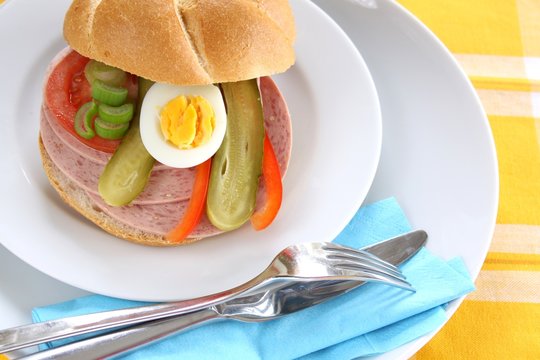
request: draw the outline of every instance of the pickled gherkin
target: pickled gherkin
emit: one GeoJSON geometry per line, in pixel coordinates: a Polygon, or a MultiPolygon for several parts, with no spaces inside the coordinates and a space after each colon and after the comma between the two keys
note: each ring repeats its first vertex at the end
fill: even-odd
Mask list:
{"type": "Polygon", "coordinates": [[[149,154],[144,145],[141,138],[139,126],[139,118],[141,105],[144,97],[149,88],[154,84],[149,81],[139,77],[139,85],[138,104],[136,114],[132,121],[130,128],[112,157],[109,161],[100,177],[98,185],[98,190],[101,196],[106,203],[112,206],[121,206],[129,204],[132,201],[144,190],[155,162],[155,159],[149,154]]]}
{"type": "Polygon", "coordinates": [[[245,223],[251,216],[255,208],[257,190],[262,170],[262,164],[264,137],[264,121],[260,94],[256,79],[230,83],[225,83],[221,85],[227,109],[227,130],[222,144],[213,159],[207,198],[207,216],[213,225],[224,231],[236,229],[245,223]]]}

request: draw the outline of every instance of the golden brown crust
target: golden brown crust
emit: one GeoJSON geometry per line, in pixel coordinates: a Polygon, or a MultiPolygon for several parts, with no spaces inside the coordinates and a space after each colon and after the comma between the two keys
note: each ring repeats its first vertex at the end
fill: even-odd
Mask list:
{"type": "Polygon", "coordinates": [[[292,9],[288,5],[287,0],[283,1],[269,0],[256,0],[257,6],[268,16],[274,21],[291,43],[294,43],[296,36],[294,20],[292,9]]]}
{"type": "Polygon", "coordinates": [[[283,72],[295,62],[293,45],[295,38],[294,21],[288,0],[74,0],[66,15],[64,25],[64,35],[70,46],[83,55],[109,64],[154,81],[186,85],[230,82],[283,72]]]}
{"type": "Polygon", "coordinates": [[[202,239],[196,238],[187,239],[179,244],[174,244],[167,241],[163,236],[146,232],[124,224],[114,219],[105,213],[97,206],[93,202],[83,189],[78,186],[62,173],[52,161],[47,152],[43,144],[41,137],[39,137],[39,147],[43,166],[45,173],[51,184],[66,203],[85,217],[109,233],[117,237],[139,244],[153,246],[175,246],[188,244],[202,239]]]}

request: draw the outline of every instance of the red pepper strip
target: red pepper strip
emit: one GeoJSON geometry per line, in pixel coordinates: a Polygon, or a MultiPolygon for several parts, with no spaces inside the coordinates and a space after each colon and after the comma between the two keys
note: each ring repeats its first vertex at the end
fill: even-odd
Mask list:
{"type": "Polygon", "coordinates": [[[211,159],[209,159],[196,167],[195,181],[193,187],[192,195],[184,216],[177,226],[166,235],[166,239],[170,242],[175,243],[179,243],[187,237],[199,223],[206,205],[206,200],[209,181],[211,165],[211,159]]]}
{"type": "Polygon", "coordinates": [[[255,212],[251,217],[251,222],[254,229],[258,231],[264,229],[272,223],[280,208],[282,200],[282,184],[279,166],[271,142],[266,134],[264,142],[263,159],[263,166],[262,171],[266,194],[265,202],[262,207],[255,212]]]}

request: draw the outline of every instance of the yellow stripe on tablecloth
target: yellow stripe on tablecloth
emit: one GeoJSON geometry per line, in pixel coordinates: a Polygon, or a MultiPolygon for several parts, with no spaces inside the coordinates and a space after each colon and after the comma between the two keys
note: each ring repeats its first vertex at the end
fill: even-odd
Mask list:
{"type": "Polygon", "coordinates": [[[540,80],[531,80],[524,78],[512,78],[492,77],[488,77],[470,76],[469,78],[476,89],[503,90],[518,91],[523,92],[540,91],[540,80]]]}
{"type": "Polygon", "coordinates": [[[499,209],[497,219],[497,224],[519,224],[540,225],[540,152],[536,132],[535,119],[527,117],[488,116],[495,141],[498,157],[500,181],[500,194],[499,209]]]}
{"type": "MultiPolygon", "coordinates": [[[[482,270],[502,270],[525,271],[540,271],[540,255],[534,254],[522,254],[489,252],[482,267],[482,270]]],[[[540,280],[540,273],[536,275],[540,280]]],[[[540,287],[538,293],[540,294],[540,287]]]]}
{"type": "Polygon", "coordinates": [[[540,3],[536,0],[516,0],[518,14],[521,32],[522,46],[523,46],[524,54],[528,56],[540,56],[540,12],[540,3]]]}
{"type": "Polygon", "coordinates": [[[484,89],[476,89],[485,110],[488,115],[510,116],[517,117],[532,117],[533,113],[533,109],[530,92],[518,91],[488,90],[484,89]]]}
{"type": "Polygon", "coordinates": [[[535,359],[540,359],[540,327],[537,322],[540,317],[540,304],[497,302],[473,301],[466,300],[444,328],[425,346],[412,359],[436,359],[440,360],[471,359],[479,360],[508,359],[530,360],[535,359]]]}
{"type": "Polygon", "coordinates": [[[519,56],[503,56],[493,55],[471,54],[454,54],[454,56],[469,76],[488,77],[513,78],[525,78],[527,73],[524,62],[523,57],[519,56]]]}
{"type": "Polygon", "coordinates": [[[458,1],[434,1],[400,0],[398,1],[411,11],[433,31],[452,52],[456,53],[522,56],[523,52],[520,36],[521,31],[518,19],[518,14],[515,1],[501,0],[496,1],[490,0],[458,1]],[[504,18],[498,15],[504,13],[504,18]]]}
{"type": "Polygon", "coordinates": [[[499,224],[495,226],[494,235],[489,250],[490,252],[509,253],[540,254],[540,226],[507,224],[507,225],[499,224]]]}

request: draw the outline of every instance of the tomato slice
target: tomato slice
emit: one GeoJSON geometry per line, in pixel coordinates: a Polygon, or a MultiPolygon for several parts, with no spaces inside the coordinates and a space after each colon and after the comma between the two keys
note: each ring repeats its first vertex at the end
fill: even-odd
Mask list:
{"type": "MultiPolygon", "coordinates": [[[[91,87],[84,74],[84,69],[89,59],[81,55],[74,51],[70,51],[56,66],[52,71],[47,82],[45,89],[45,101],[46,105],[56,118],[63,128],[83,143],[93,148],[104,152],[113,153],[120,143],[120,140],[109,140],[101,138],[98,135],[91,139],[85,139],[81,137],[75,132],[74,125],[75,114],[83,103],[91,101],[91,87]]],[[[129,93],[129,98],[135,99],[137,92],[137,81],[136,76],[128,76],[126,83],[129,93]]]]}

